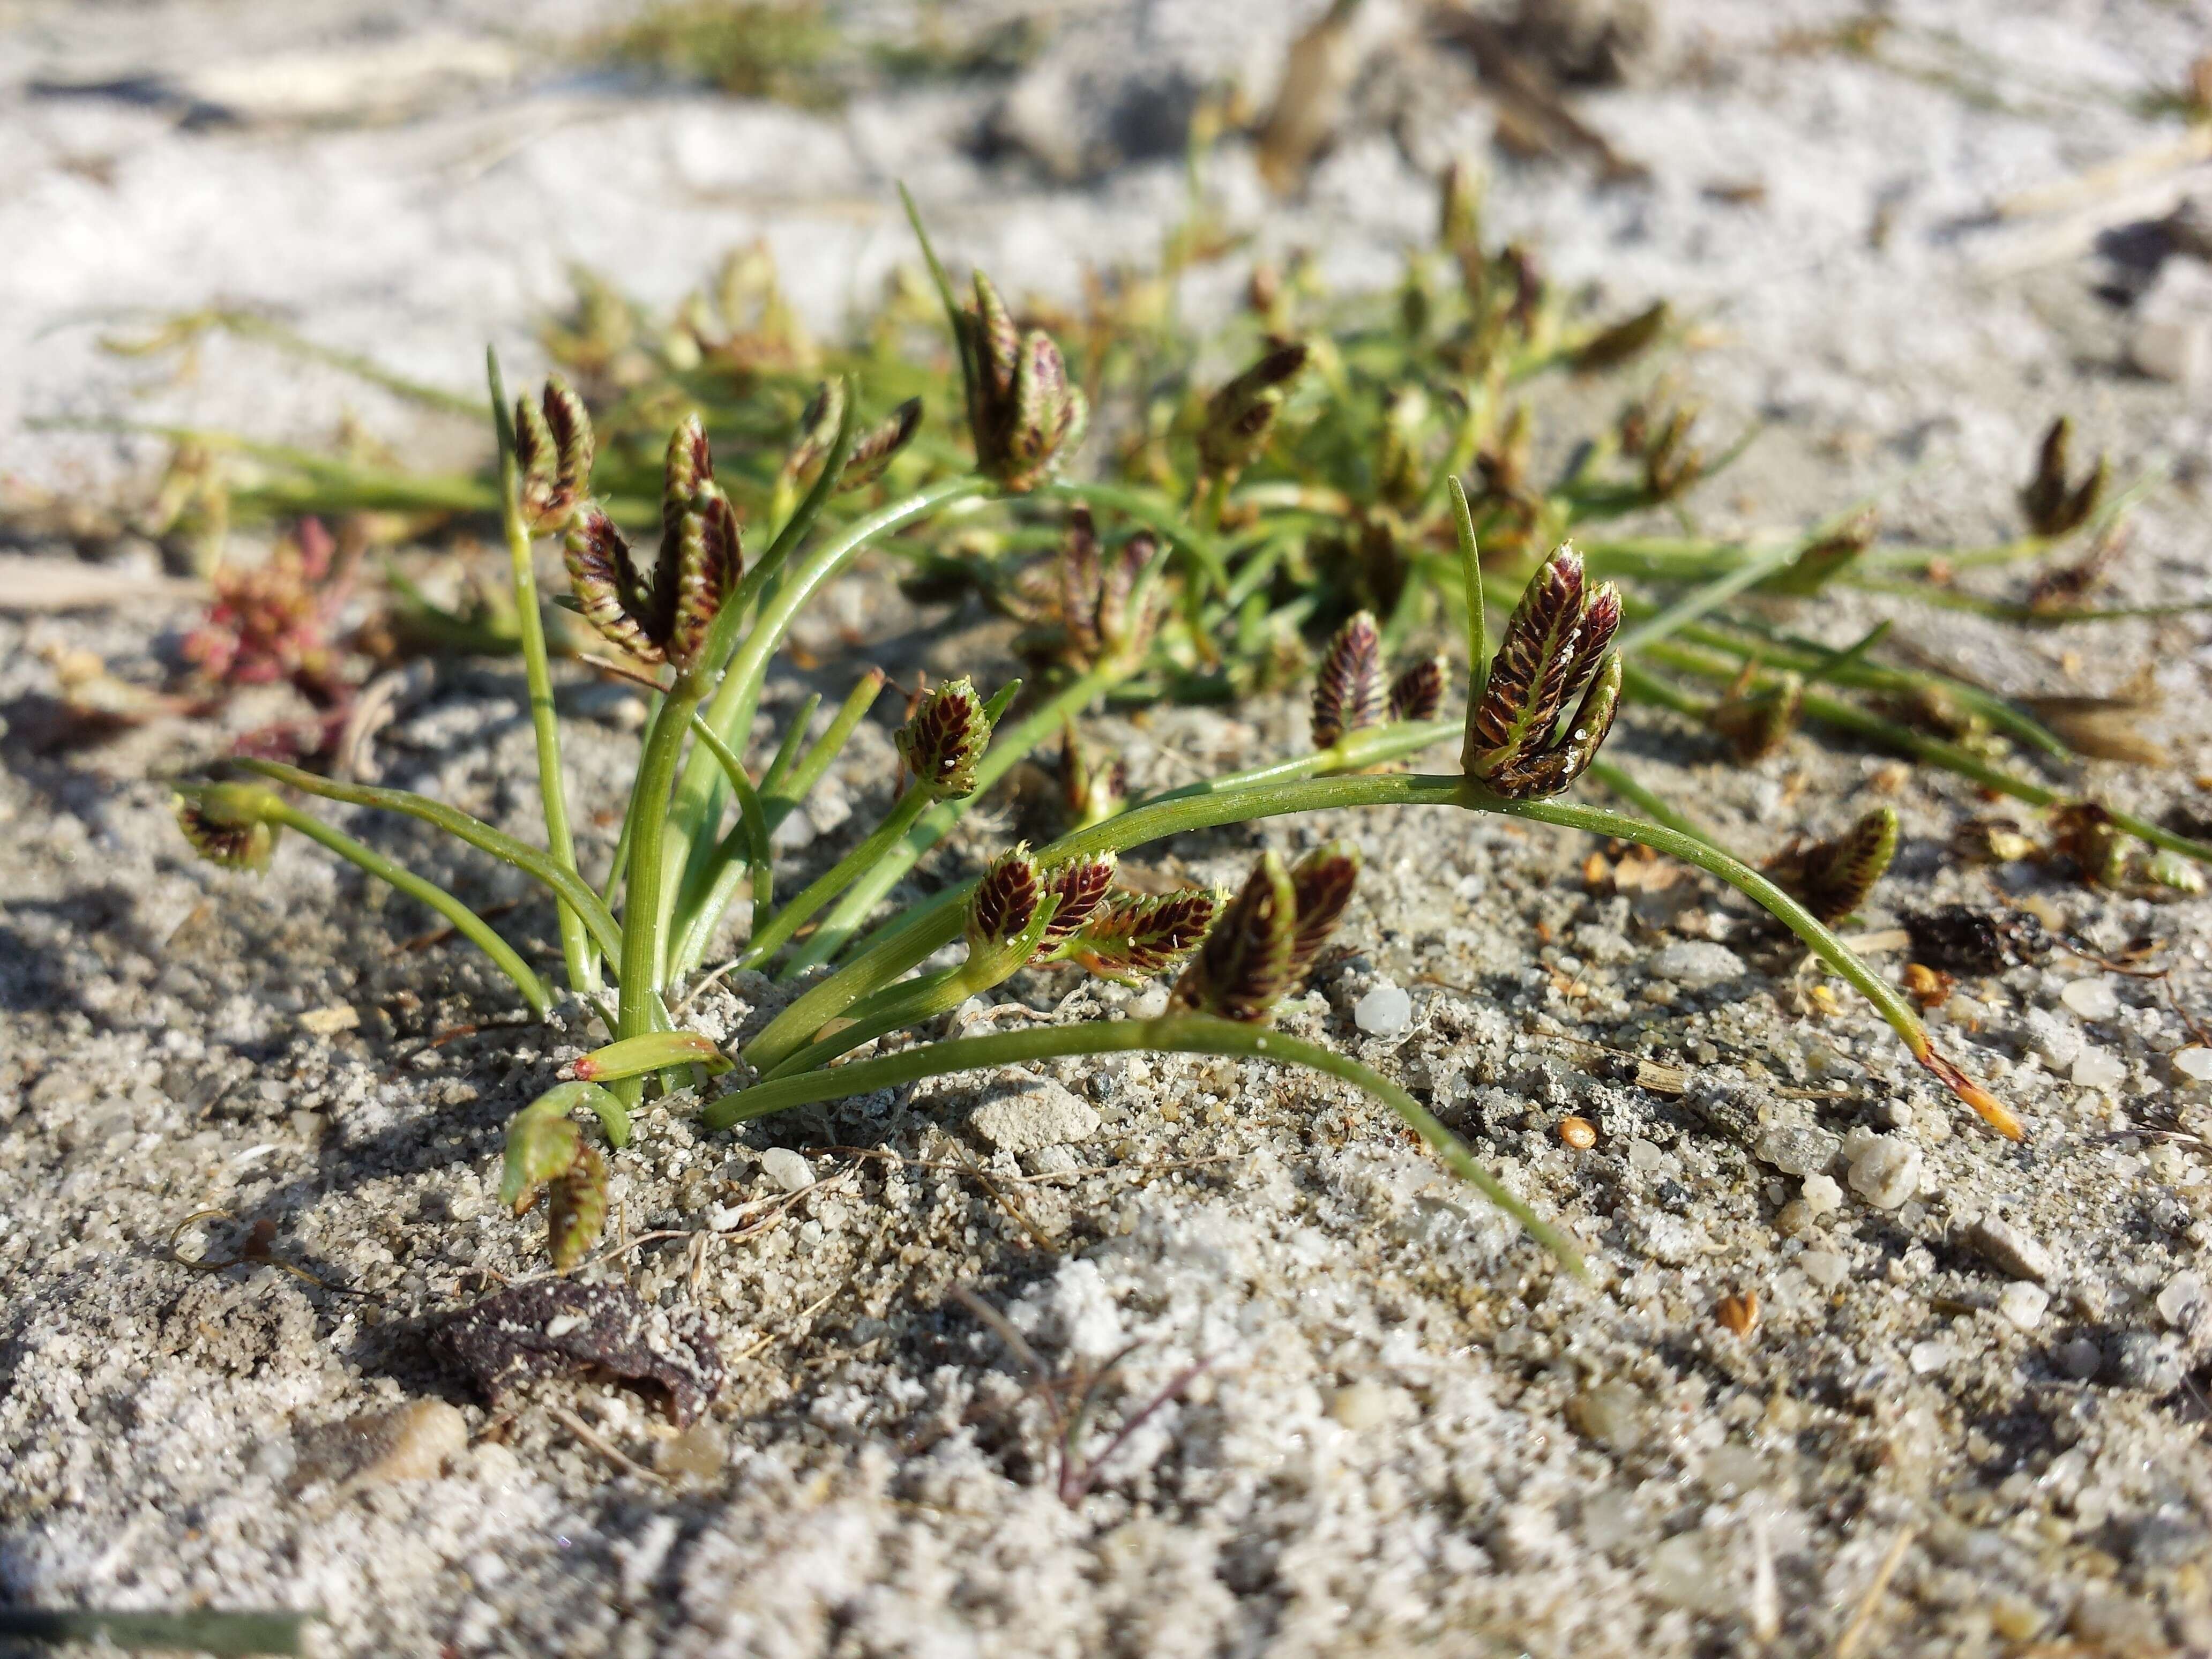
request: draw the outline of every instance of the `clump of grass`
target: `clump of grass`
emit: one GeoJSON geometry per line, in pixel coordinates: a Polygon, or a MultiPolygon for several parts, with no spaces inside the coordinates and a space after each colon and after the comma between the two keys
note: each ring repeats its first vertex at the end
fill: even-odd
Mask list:
{"type": "MultiPolygon", "coordinates": [[[[1547,530],[1553,508],[1471,502],[1461,483],[1471,434],[1431,445],[1402,394],[1306,398],[1309,352],[1277,347],[1196,408],[1183,503],[1063,477],[1089,404],[1050,328],[1018,323],[979,272],[966,306],[922,238],[952,339],[971,463],[905,477],[928,428],[906,404],[871,417],[850,379],[818,386],[792,441],[763,443],[772,412],[740,409],[724,449],[699,408],[673,420],[651,493],[564,380],[511,404],[491,364],[497,481],[549,836],[535,847],[429,798],[249,760],[241,780],[179,786],[179,824],[205,855],[242,869],[265,866],[283,830],[298,831],[441,912],[544,1013],[553,992],[501,936],[453,896],[295,806],[287,791],[412,815],[537,878],[557,903],[567,985],[598,1009],[611,1038],[513,1122],[502,1194],[519,1211],[546,1199],[555,1266],[581,1261],[605,1218],[607,1160],[571,1113],[586,1110],[611,1152],[627,1146],[647,1087],[726,1070],[738,1081],[702,1114],[710,1127],[954,1071],[1134,1048],[1246,1057],[1321,1071],[1369,1092],[1566,1264],[1580,1266],[1574,1243],[1494,1179],[1443,1125],[1394,1081],[1348,1057],[1272,1029],[1274,1007],[1300,988],[1357,884],[1357,855],[1334,844],[1289,867],[1266,854],[1240,892],[1141,896],[1114,890],[1117,855],[1172,834],[1299,812],[1427,806],[1529,818],[1644,844],[1709,871],[1767,909],[1875,1006],[1921,1062],[2007,1136],[2019,1122],[1935,1048],[1912,1007],[1822,924],[1864,896],[1894,832],[1805,854],[1791,893],[1690,830],[1560,799],[1595,762],[1626,684],[1626,641],[1652,649],[1766,568],[1727,569],[1632,629],[1622,593],[1565,544],[1528,553],[1529,575],[1492,648],[1478,520],[1525,551],[1547,530]],[[1399,632],[1432,606],[1459,617],[1468,672],[1465,718],[1437,720],[1445,670],[1432,656],[1385,680],[1387,625],[1361,610],[1340,623],[1316,690],[1313,750],[1140,800],[1104,799],[1055,842],[1006,848],[977,876],[867,932],[878,899],[996,780],[1102,700],[1170,664],[1197,673],[1230,662],[1247,605],[1307,614],[1269,586],[1272,567],[1311,530],[1312,509],[1266,492],[1276,446],[1329,453],[1357,440],[1386,461],[1358,507],[1400,550],[1399,632]],[[867,675],[819,738],[805,706],[756,768],[743,755],[769,670],[809,602],[865,553],[915,535],[962,503],[1061,525],[1047,555],[1058,634],[1038,686],[946,684],[918,699],[896,733],[904,787],[857,849],[797,894],[778,900],[773,834],[837,757],[884,684],[867,675]],[[537,541],[562,544],[573,606],[613,654],[607,665],[653,690],[613,866],[598,887],[585,881],[571,835],[534,561],[537,541]],[[854,1049],[916,1027],[1029,967],[1057,964],[1127,981],[1181,969],[1162,1015],[908,1045],[849,1062],[854,1049]],[[741,893],[752,900],[750,938],[738,962],[788,977],[834,964],[733,1057],[678,1022],[726,909],[741,893]],[[1389,769],[1454,737],[1462,769],[1424,775],[1389,769]],[[1449,538],[1446,557],[1425,553],[1432,517],[1449,538]],[[917,971],[952,943],[965,948],[952,967],[917,971]],[[658,533],[650,553],[622,526],[644,520],[658,533]],[[873,504],[842,518],[830,509],[847,493],[873,504]],[[1270,526],[1279,503],[1297,538],[1270,526]]],[[[1517,285],[1477,303],[1457,346],[1495,368],[1543,336],[1508,319],[1528,295],[1517,285]]],[[[1315,367],[1322,388],[1349,370],[1334,341],[1315,367]]]]}
{"type": "Polygon", "coordinates": [[[842,43],[836,26],[817,0],[658,0],[613,37],[608,49],[613,60],[676,78],[708,84],[734,96],[770,100],[810,107],[834,106],[842,97],[831,71],[842,43]]]}

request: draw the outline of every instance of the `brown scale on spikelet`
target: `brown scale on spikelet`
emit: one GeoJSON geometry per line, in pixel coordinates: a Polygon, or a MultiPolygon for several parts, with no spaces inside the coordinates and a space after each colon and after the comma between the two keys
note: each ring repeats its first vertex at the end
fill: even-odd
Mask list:
{"type": "Polygon", "coordinates": [[[1900,829],[1895,809],[1884,805],[1868,812],[1839,836],[1810,842],[1796,840],[1768,866],[1769,877],[1798,899],[1823,925],[1834,926],[1863,905],[1895,854],[1900,829]]]}
{"type": "Polygon", "coordinates": [[[1558,793],[1578,776],[1601,746],[1617,710],[1623,673],[1619,658],[1610,648],[1620,619],[1620,598],[1610,583],[1588,589],[1579,554],[1563,544],[1531,580],[1510,618],[1478,700],[1469,708],[1462,769],[1509,798],[1523,799],[1558,793]],[[1562,728],[1559,716],[1568,700],[1580,692],[1582,701],[1562,728]]]}
{"type": "Polygon", "coordinates": [[[920,787],[940,799],[969,794],[975,788],[975,770],[988,744],[993,728],[982,701],[968,678],[963,677],[929,691],[895,738],[898,753],[920,787]]]}
{"type": "Polygon", "coordinates": [[[1096,975],[1123,983],[1133,983],[1172,967],[1199,944],[1212,925],[1227,896],[1212,889],[1193,889],[1163,896],[1111,893],[1091,916],[1065,952],[1066,957],[1096,975]]]}

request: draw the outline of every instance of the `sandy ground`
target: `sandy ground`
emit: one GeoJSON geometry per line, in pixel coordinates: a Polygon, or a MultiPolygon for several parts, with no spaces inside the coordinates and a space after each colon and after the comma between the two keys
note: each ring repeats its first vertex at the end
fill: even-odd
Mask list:
{"type": "MultiPolygon", "coordinates": [[[[1789,950],[1702,881],[1620,887],[1586,881],[1582,837],[1442,814],[1279,822],[1182,838],[1146,856],[1168,873],[1232,879],[1260,846],[1349,834],[1369,872],[1342,938],[1346,952],[1283,1018],[1400,1077],[1589,1247],[1595,1283],[1576,1286],[1361,1097],[1260,1065],[1176,1059],[959,1080],[757,1125],[738,1138],[696,1132],[678,1098],[614,1162],[623,1239],[592,1271],[710,1323],[730,1383],[717,1409],[680,1433],[612,1386],[556,1382],[488,1410],[431,1358],[426,1331],[500,1278],[538,1271],[541,1223],[508,1218],[492,1197],[506,1120],[587,1034],[520,1024],[503,983],[313,849],[288,844],[264,878],[227,876],[191,859],[153,779],[177,762],[137,744],[53,750],[41,647],[142,662],[190,608],[0,619],[0,1606],[289,1607],[320,1610],[324,1650],[828,1655],[2212,1653],[2206,1091],[2163,983],[2058,955],[1966,985],[1936,1018],[1946,1042],[2030,1124],[2025,1145],[1993,1138],[1924,1081],[1883,1025],[1849,1001],[1826,1009],[1789,950]],[[1078,1440],[1077,1462],[1201,1362],[1066,1502],[1046,1399],[955,1294],[1003,1309],[1045,1364],[1076,1380],[1127,1349],[1078,1440]],[[276,1223],[274,1252],[325,1285],[266,1266],[194,1273],[168,1256],[170,1230],[194,1210],[276,1223]],[[1871,1202],[1847,1177],[1869,1135],[1917,1178],[1871,1202]],[[1401,1028],[1363,1031],[1352,1010],[1379,985],[1410,994],[1401,1028]],[[410,1439],[333,1426],[436,1401],[410,1439]],[[1057,1128],[1041,1141],[989,1126],[1042,1097],[1057,1128]],[[1688,1091],[1640,1087],[1635,1055],[1686,1068],[1688,1091]],[[799,1149],[817,1178],[788,1194],[774,1148],[799,1149]],[[1747,1334],[1716,1316],[1723,1295],[1756,1292],[1747,1334]],[[1578,1113],[1601,1127],[1577,1152],[1555,1133],[1578,1113]]],[[[1019,81],[875,88],[836,116],[640,90],[562,58],[551,44],[599,25],[606,9],[252,4],[0,6],[0,423],[14,488],[111,491],[157,452],[142,441],[21,424],[57,415],[191,422],[324,442],[344,417],[423,454],[449,457],[482,439],[260,348],[211,342],[189,378],[97,349],[134,314],[250,301],[322,337],[464,389],[483,340],[530,367],[530,329],[572,260],[599,265],[651,300],[691,286],[737,242],[764,235],[820,327],[834,328],[908,252],[889,194],[911,181],[947,245],[1007,283],[1066,295],[1087,261],[1149,247],[1180,209],[1175,156],[1096,148],[1138,89],[1243,76],[1260,100],[1315,6],[1155,3],[1067,8],[1064,32],[1019,81]],[[418,43],[426,29],[442,74],[380,120],[252,100],[274,55],[418,43]]],[[[2179,84],[2212,15],[2200,4],[1903,4],[1882,57],[1814,48],[1848,9],[1743,3],[1679,7],[1636,82],[1577,105],[1650,182],[1603,186],[1583,161],[1497,166],[1490,210],[1621,307],[1665,294],[1702,319],[1705,344],[1679,375],[1717,421],[1763,416],[1771,428],[1700,517],[1713,527],[1796,523],[1883,491],[1887,524],[1917,539],[1984,543],[2011,533],[2012,495],[2050,416],[2068,410],[2125,477],[2162,466],[2112,592],[2120,603],[2203,595],[2204,392],[2135,372],[2141,240],[2096,234],[2166,213],[2191,175],[2091,190],[2087,216],[1984,222],[1993,203],[2172,137],[2142,101],[2179,84]]],[[[1263,248],[1322,248],[1346,283],[1386,281],[1433,212],[1430,174],[1492,123],[1445,54],[1412,52],[1361,88],[1353,126],[1295,204],[1271,204],[1233,142],[1214,187],[1263,248]]],[[[1751,769],[1720,765],[1705,739],[1663,717],[1623,722],[1615,752],[1735,845],[1764,855],[1793,814],[1826,829],[1893,800],[1907,842],[1865,925],[1936,899],[1987,897],[1942,850],[1982,803],[1802,735],[1751,769]]],[[[1896,638],[2009,691],[2109,692],[2148,664],[2166,695],[2164,772],[2093,764],[2085,785],[2150,813],[2203,803],[2212,769],[2200,619],[2025,632],[1863,595],[1826,601],[1796,625],[1846,641],[1879,614],[1896,638]]],[[[522,833],[538,832],[517,677],[500,665],[449,665],[433,696],[383,735],[389,781],[430,790],[522,833]]],[[[2122,900],[2014,866],[2001,884],[2121,951],[2136,940],[2173,968],[2172,995],[2212,1013],[2212,902],[2122,900]]],[[[1294,703],[1099,729],[1141,787],[1304,744],[1294,703]]],[[[793,875],[828,863],[888,798],[886,728],[866,726],[793,875]]],[[[615,709],[570,722],[588,859],[605,857],[630,738],[615,709]]],[[[356,829],[486,905],[527,896],[428,837],[365,819],[356,829]]],[[[1058,1019],[1126,1006],[1122,992],[1018,978],[1004,993],[1058,1019]]],[[[720,1036],[757,1027],[785,994],[740,978],[700,1000],[720,1036]]],[[[922,871],[917,892],[1000,843],[1010,816],[988,815],[922,871]]],[[[969,664],[986,635],[957,619],[912,659],[969,664]]],[[[550,912],[526,902],[509,924],[550,954],[550,912]]],[[[1362,27],[1387,49],[1405,12],[1377,0],[1362,27]]]]}

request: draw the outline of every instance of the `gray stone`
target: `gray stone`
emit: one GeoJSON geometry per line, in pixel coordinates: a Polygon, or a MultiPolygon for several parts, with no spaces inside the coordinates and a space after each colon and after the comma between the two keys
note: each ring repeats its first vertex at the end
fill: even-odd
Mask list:
{"type": "Polygon", "coordinates": [[[1655,979],[1671,981],[1692,989],[1703,988],[1741,978],[1746,969],[1741,959],[1726,947],[1709,941],[1686,940],[1667,945],[1650,960],[1650,973],[1655,979]]]}
{"type": "Polygon", "coordinates": [[[2178,1342],[2172,1338],[2144,1332],[2128,1332],[2115,1338],[2111,1346],[2108,1369],[2112,1381],[2120,1386],[2164,1395],[2180,1388],[2183,1372],[2178,1342]]]}
{"type": "Polygon", "coordinates": [[[970,1127],[995,1148],[1018,1155],[1086,1138],[1097,1131],[1101,1121],[1095,1110],[1064,1087],[1046,1079],[1013,1080],[984,1098],[969,1115],[970,1127]]]}
{"type": "Polygon", "coordinates": [[[1837,1155],[1842,1143],[1838,1136],[1808,1124],[1779,1125],[1769,1129],[1758,1146],[1757,1157],[1786,1175],[1801,1177],[1824,1171],[1837,1155]]]}
{"type": "Polygon", "coordinates": [[[1373,1036],[1391,1036],[1403,1032],[1411,1024],[1413,1011],[1411,999],[1404,990],[1386,981],[1376,985],[1358,1001],[1353,1011],[1355,1022],[1362,1031],[1373,1036]]]}
{"type": "Polygon", "coordinates": [[[2011,1279],[2045,1282],[2052,1276],[2056,1266],[2048,1249],[2023,1229],[1993,1214],[1982,1217],[1966,1227],[1961,1237],[1971,1249],[2011,1279]]]}

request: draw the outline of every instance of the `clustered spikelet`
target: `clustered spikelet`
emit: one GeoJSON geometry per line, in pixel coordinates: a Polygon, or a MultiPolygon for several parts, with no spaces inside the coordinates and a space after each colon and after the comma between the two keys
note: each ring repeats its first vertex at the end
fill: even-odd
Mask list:
{"type": "Polygon", "coordinates": [[[976,769],[988,744],[994,727],[982,702],[969,678],[963,677],[928,691],[895,737],[899,757],[919,786],[938,800],[965,795],[975,790],[976,769]]]}
{"type": "Polygon", "coordinates": [[[1043,872],[1047,890],[1057,901],[1033,959],[1040,963],[1056,960],[1069,953],[1079,934],[1098,912],[1109,896],[1117,867],[1116,855],[1108,853],[1096,856],[1071,858],[1052,866],[1043,872]]]}
{"type": "Polygon", "coordinates": [[[1897,848],[1900,824],[1894,809],[1884,805],[1869,811],[1839,836],[1814,842],[1795,841],[1769,865],[1768,872],[1776,884],[1796,896],[1824,926],[1834,926],[1861,907],[1890,864],[1897,848]]]}
{"type": "Polygon", "coordinates": [[[1728,742],[1738,761],[1749,765],[1778,752],[1801,721],[1805,687],[1800,675],[1784,672],[1772,687],[1753,693],[1746,687],[1735,690],[1705,714],[1707,726],[1728,742]]]}
{"type": "Polygon", "coordinates": [[[620,531],[596,501],[584,501],[569,521],[564,548],[571,583],[583,615],[608,641],[646,662],[667,662],[686,672],[700,664],[712,626],[742,575],[742,542],[734,507],[714,480],[710,448],[703,427],[695,414],[680,423],[670,439],[665,462],[661,507],[663,532],[659,556],[650,575],[641,569],[620,531]]]}
{"type": "Polygon", "coordinates": [[[985,869],[970,898],[965,919],[965,933],[971,950],[1002,948],[1015,942],[1027,931],[1049,892],[1039,867],[1024,842],[1000,855],[985,869]]]}
{"type": "Polygon", "coordinates": [[[1133,534],[1111,553],[1103,549],[1089,509],[1079,507],[1071,511],[1060,549],[1047,565],[1029,568],[1018,608],[1041,625],[1020,644],[1030,656],[1063,661],[1082,671],[1106,663],[1133,661],[1148,647],[1159,624],[1163,593],[1152,574],[1160,545],[1149,531],[1133,534]]]}
{"type": "MultiPolygon", "coordinates": [[[[923,414],[922,399],[914,397],[899,404],[887,416],[856,435],[835,487],[838,494],[860,489],[878,480],[921,428],[923,414]]],[[[833,447],[844,416],[846,392],[842,380],[823,381],[801,416],[799,437],[783,465],[783,476],[794,481],[823,462],[833,447]]]]}
{"type": "Polygon", "coordinates": [[[1573,356],[1571,365],[1578,373],[1597,373],[1620,366],[1646,349],[1663,335],[1670,320],[1670,306],[1662,299],[1643,311],[1613,325],[1589,338],[1573,356]]]}
{"type": "Polygon", "coordinates": [[[349,587],[349,572],[331,537],[317,518],[301,519],[294,533],[277,542],[266,562],[246,567],[224,560],[211,574],[214,597],[199,623],[182,641],[181,653],[206,679],[235,686],[288,681],[319,702],[337,701],[345,690],[331,632],[349,587]]]}
{"type": "Polygon", "coordinates": [[[1053,338],[1041,329],[1023,333],[988,277],[979,271],[974,275],[975,307],[961,315],[964,347],[971,368],[969,411],[980,470],[1012,492],[1027,493],[1046,480],[1066,454],[1079,444],[1088,421],[1088,400],[1070,380],[1060,351],[1053,338]]]}
{"type": "Polygon", "coordinates": [[[2069,483],[2070,420],[2063,415],[2053,419],[2039,447],[2036,470],[2020,494],[2021,506],[2033,532],[2050,539],[2065,536],[2085,523],[2098,506],[2108,481],[2108,463],[2101,453],[2079,486],[2069,483]]]}
{"type": "Polygon", "coordinates": [[[550,377],[537,405],[526,397],[517,400],[514,414],[514,454],[520,481],[520,503],[526,523],[534,535],[549,535],[562,532],[588,494],[595,440],[592,428],[581,399],[563,380],[550,377]]]}
{"type": "Polygon", "coordinates": [[[1243,471],[1262,451],[1291,386],[1307,363],[1309,349],[1302,341],[1278,344],[1255,363],[1219,388],[1207,402],[1198,435],[1198,452],[1206,472],[1217,478],[1230,478],[1243,471]]]}
{"type": "Polygon", "coordinates": [[[1273,849],[1263,854],[1242,890],[1228,902],[1170,993],[1171,1006],[1244,1023],[1266,1021],[1280,999],[1302,985],[1350,901],[1360,866],[1357,851],[1337,842],[1316,849],[1290,868],[1273,849]]]}
{"type": "Polygon", "coordinates": [[[270,798],[266,792],[249,786],[215,785],[174,796],[174,811],[181,833],[199,856],[223,868],[258,872],[267,869],[281,829],[259,809],[270,798]]]}
{"type": "Polygon", "coordinates": [[[1311,739],[1317,749],[1329,749],[1348,736],[1389,721],[1425,720],[1434,717],[1442,702],[1446,677],[1445,661],[1439,654],[1414,662],[1386,685],[1379,629],[1372,612],[1356,612],[1332,639],[1317,671],[1311,701],[1311,739]]]}
{"type": "Polygon", "coordinates": [[[1394,722],[1424,721],[1436,718],[1442,706],[1449,673],[1445,658],[1440,653],[1419,659],[1401,672],[1390,684],[1388,699],[1388,717],[1394,722]]]}
{"type": "Polygon", "coordinates": [[[1063,954],[1091,974],[1118,982],[1132,984],[1174,966],[1205,938],[1227,896],[1212,889],[1192,889],[1167,895],[1109,894],[1081,928],[1063,954]]]}
{"type": "Polygon", "coordinates": [[[1363,610],[1351,617],[1335,635],[1323,656],[1316,680],[1311,705],[1311,736],[1316,748],[1328,749],[1348,733],[1381,724],[1388,696],[1381,659],[1381,640],[1375,617],[1363,610]]]}
{"type": "Polygon", "coordinates": [[[1559,793],[1581,775],[1604,741],[1618,708],[1622,673],[1619,655],[1609,649],[1620,620],[1620,596],[1610,583],[1588,589],[1581,557],[1571,546],[1562,545],[1525,588],[1468,716],[1462,769],[1508,798],[1526,799],[1559,793]],[[1568,701],[1580,693],[1581,701],[1563,729],[1554,732],[1568,701]]]}
{"type": "Polygon", "coordinates": [[[599,1149],[580,1139],[576,1158],[570,1167],[550,1184],[547,1249],[556,1271],[565,1273],[580,1265],[603,1233],[609,1206],[607,1170],[599,1149]]]}
{"type": "Polygon", "coordinates": [[[1691,435],[1699,412],[1695,404],[1673,405],[1645,440],[1642,452],[1644,495],[1651,503],[1671,501],[1687,492],[1704,475],[1705,462],[1703,452],[1691,442],[1691,435]]]}

